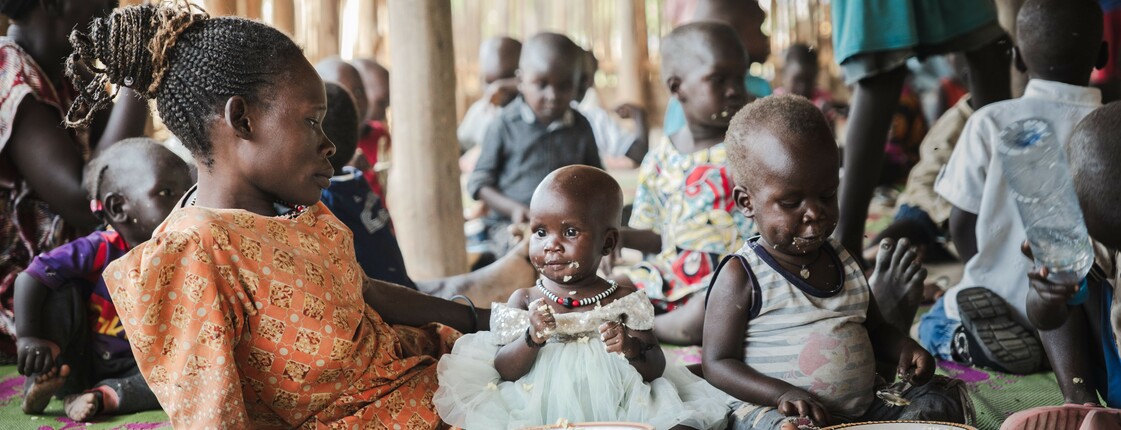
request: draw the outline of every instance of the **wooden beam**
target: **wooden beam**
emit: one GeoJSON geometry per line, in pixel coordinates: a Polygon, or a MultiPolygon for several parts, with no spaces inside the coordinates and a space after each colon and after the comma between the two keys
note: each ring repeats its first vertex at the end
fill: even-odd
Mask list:
{"type": "Polygon", "coordinates": [[[285,33],[291,37],[295,37],[295,12],[293,0],[271,0],[271,5],[270,16],[265,16],[265,21],[269,24],[285,33]]]}
{"type": "Polygon", "coordinates": [[[296,34],[295,41],[304,48],[305,55],[313,64],[321,59],[339,54],[340,30],[339,0],[300,0],[299,5],[300,12],[297,17],[296,34]]]}
{"type": "Polygon", "coordinates": [[[378,6],[376,0],[350,0],[358,3],[357,12],[358,17],[357,38],[352,54],[353,58],[375,58],[378,52],[378,45],[380,37],[378,26],[378,6]]]}
{"type": "Polygon", "coordinates": [[[3,16],[0,16],[0,35],[5,34],[7,33],[7,29],[9,25],[9,21],[7,17],[3,16]]]}
{"type": "Polygon", "coordinates": [[[204,0],[203,5],[206,11],[212,16],[235,15],[237,12],[237,0],[204,0]]]}
{"type": "Polygon", "coordinates": [[[262,19],[262,0],[238,0],[237,7],[237,14],[240,16],[256,20],[262,19]]]}
{"type": "Polygon", "coordinates": [[[618,66],[619,96],[617,101],[621,103],[633,103],[642,107],[646,107],[646,65],[645,8],[645,3],[641,0],[617,0],[616,26],[621,39],[618,66]]]}
{"type": "Polygon", "coordinates": [[[391,55],[394,68],[390,81],[392,94],[407,95],[394,98],[392,126],[394,137],[393,163],[388,182],[389,204],[408,271],[413,279],[432,279],[466,272],[466,258],[458,164],[458,148],[456,142],[455,77],[450,0],[389,0],[389,10],[391,55]]]}

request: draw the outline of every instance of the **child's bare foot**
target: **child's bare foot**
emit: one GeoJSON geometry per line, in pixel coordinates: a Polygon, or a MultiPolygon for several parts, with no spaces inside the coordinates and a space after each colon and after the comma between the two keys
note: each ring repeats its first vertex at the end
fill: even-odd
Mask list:
{"type": "Polygon", "coordinates": [[[29,388],[28,388],[21,406],[24,413],[29,414],[40,414],[47,406],[56,392],[62,388],[67,376],[69,375],[70,369],[68,365],[62,365],[61,368],[53,368],[47,372],[40,374],[34,376],[34,381],[29,388]]]}
{"type": "Polygon", "coordinates": [[[64,409],[68,417],[73,420],[79,422],[87,421],[97,415],[101,411],[102,402],[98,394],[94,392],[85,392],[83,393],[67,396],[64,400],[64,409]]]}
{"type": "Polygon", "coordinates": [[[922,300],[924,283],[927,273],[918,257],[918,250],[910,244],[909,239],[903,238],[896,243],[890,239],[882,239],[876,260],[876,264],[872,274],[869,278],[869,283],[878,306],[887,323],[905,330],[912,325],[918,307],[922,300]]]}

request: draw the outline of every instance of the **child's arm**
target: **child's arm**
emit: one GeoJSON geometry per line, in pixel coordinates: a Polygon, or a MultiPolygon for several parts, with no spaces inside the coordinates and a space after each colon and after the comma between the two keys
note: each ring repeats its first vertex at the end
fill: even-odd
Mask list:
{"type": "Polygon", "coordinates": [[[753,304],[753,284],[741,263],[733,261],[725,265],[718,274],[710,293],[703,334],[705,349],[702,362],[704,378],[716,387],[741,400],[757,405],[777,407],[782,414],[810,417],[819,425],[828,425],[831,420],[830,414],[813,394],[780,380],[763,375],[744,362],[744,335],[747,331],[750,311],[753,304]]]}
{"type": "Polygon", "coordinates": [[[617,322],[611,321],[600,325],[599,329],[602,339],[606,346],[607,352],[620,354],[629,361],[632,366],[642,375],[645,382],[649,382],[662,376],[666,365],[664,355],[652,330],[633,330],[617,322]]]}
{"type": "Polygon", "coordinates": [[[627,248],[638,250],[646,254],[656,254],[662,251],[662,239],[660,235],[650,230],[641,230],[629,228],[622,228],[620,231],[620,241],[621,245],[627,248]]]}
{"type": "Polygon", "coordinates": [[[504,167],[503,151],[504,145],[503,132],[505,125],[501,117],[492,121],[481,144],[482,148],[474,170],[470,175],[467,186],[468,191],[473,198],[480,200],[499,213],[510,218],[512,223],[516,224],[528,221],[528,207],[524,204],[507,197],[497,186],[499,177],[504,167]]]}
{"type": "Polygon", "coordinates": [[[522,203],[508,197],[499,190],[493,186],[487,186],[481,187],[477,195],[487,206],[510,218],[512,224],[520,224],[528,222],[528,207],[522,203]]]}
{"type": "Polygon", "coordinates": [[[532,368],[539,352],[549,337],[548,332],[556,329],[556,323],[552,313],[548,311],[547,305],[540,299],[531,303],[527,303],[529,297],[526,289],[518,289],[510,298],[507,305],[512,308],[527,309],[530,313],[530,325],[522,337],[503,346],[497,354],[494,363],[496,369],[504,381],[515,381],[528,373],[532,368]]]}
{"type": "MultiPolygon", "coordinates": [[[[1079,292],[1080,284],[1056,284],[1047,279],[1050,271],[1046,266],[1038,269],[1034,269],[1028,273],[1030,288],[1027,299],[1027,311],[1029,320],[1035,328],[1042,331],[1056,329],[1065,323],[1071,310],[1071,306],[1067,303],[1079,292]]],[[[1034,259],[1029,242],[1025,240],[1021,245],[1021,252],[1029,259],[1034,259]]]]}
{"type": "Polygon", "coordinates": [[[968,261],[977,254],[976,227],[978,215],[954,206],[951,212],[949,223],[951,237],[955,247],[963,261],[968,261]]]}
{"type": "Polygon", "coordinates": [[[60,351],[58,345],[51,341],[46,339],[41,319],[43,306],[48,293],[48,287],[25,271],[17,276],[14,286],[14,304],[17,338],[17,369],[20,374],[27,375],[46,372],[55,366],[54,358],[60,351]]]}
{"type": "MultiPolygon", "coordinates": [[[[935,369],[933,356],[920,345],[897,328],[885,322],[876,302],[869,291],[870,296],[866,320],[864,324],[869,336],[877,362],[898,362],[897,374],[902,375],[911,375],[910,381],[915,385],[924,385],[933,377],[935,369]]],[[[881,375],[887,377],[890,375],[881,375]]]]}
{"type": "Polygon", "coordinates": [[[631,104],[625,104],[618,107],[615,112],[623,118],[630,118],[634,120],[635,124],[635,129],[634,140],[631,145],[624,155],[637,164],[641,164],[648,150],[649,146],[648,140],[649,134],[649,128],[645,111],[641,107],[631,104]]]}
{"type": "MultiPolygon", "coordinates": [[[[1097,392],[1108,385],[1108,381],[1100,381],[1095,375],[1092,354],[1096,354],[1098,338],[1087,334],[1096,332],[1090,329],[1090,321],[1082,305],[1069,309],[1069,317],[1059,326],[1052,330],[1040,330],[1039,334],[1063,396],[1065,402],[1076,404],[1100,404],[1097,392]]],[[[1102,330],[1113,330],[1109,327],[1101,327],[1102,330]]]]}

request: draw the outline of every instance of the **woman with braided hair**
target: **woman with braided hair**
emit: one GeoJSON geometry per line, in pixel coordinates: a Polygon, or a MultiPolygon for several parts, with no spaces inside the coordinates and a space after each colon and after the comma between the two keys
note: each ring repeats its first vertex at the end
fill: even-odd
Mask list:
{"type": "Polygon", "coordinates": [[[93,17],[107,14],[116,4],[111,0],[0,0],[0,13],[12,21],[6,35],[0,35],[0,363],[14,362],[15,352],[12,288],[15,278],[29,263],[34,256],[92,232],[99,223],[90,211],[89,201],[82,187],[82,169],[91,151],[122,139],[143,134],[146,116],[145,106],[135,97],[121,97],[111,116],[105,110],[84,130],[67,130],[60,125],[77,92],[64,75],[64,59],[73,52],[67,37],[74,28],[87,28],[93,17]]]}
{"type": "MultiPolygon", "coordinates": [[[[90,33],[75,37],[76,56],[71,71],[104,64],[88,82],[107,82],[126,86],[155,101],[164,124],[190,149],[199,166],[198,181],[148,240],[108,266],[104,276],[144,377],[177,428],[340,428],[363,427],[424,429],[443,427],[431,401],[436,385],[436,357],[448,351],[460,332],[487,328],[490,313],[367,278],[355,259],[352,233],[319,201],[321,190],[329,186],[333,170],[328,160],[335,148],[320,128],[327,108],[324,85],[296,45],[279,31],[258,22],[232,17],[211,18],[183,1],[123,8],[95,22],[90,33]],[[123,43],[125,34],[139,35],[147,43],[123,43]]],[[[91,109],[70,111],[69,121],[81,126],[96,112],[105,96],[102,85],[84,85],[78,103],[91,109]]]]}

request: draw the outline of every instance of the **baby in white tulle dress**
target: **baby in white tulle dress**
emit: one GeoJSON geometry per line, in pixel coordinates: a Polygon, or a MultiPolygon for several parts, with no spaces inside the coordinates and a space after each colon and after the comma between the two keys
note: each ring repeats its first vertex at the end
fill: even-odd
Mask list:
{"type": "Polygon", "coordinates": [[[467,429],[499,429],[551,424],[564,419],[570,422],[617,421],[649,423],[658,428],[724,428],[731,398],[679,365],[668,365],[653,333],[653,308],[643,292],[602,279],[595,273],[601,258],[612,253],[618,244],[623,192],[607,172],[587,166],[568,166],[547,176],[533,195],[529,213],[531,230],[530,259],[542,276],[534,287],[517,290],[506,304],[494,304],[490,331],[466,335],[438,363],[439,388],[433,400],[442,419],[450,424],[467,429]]]}

